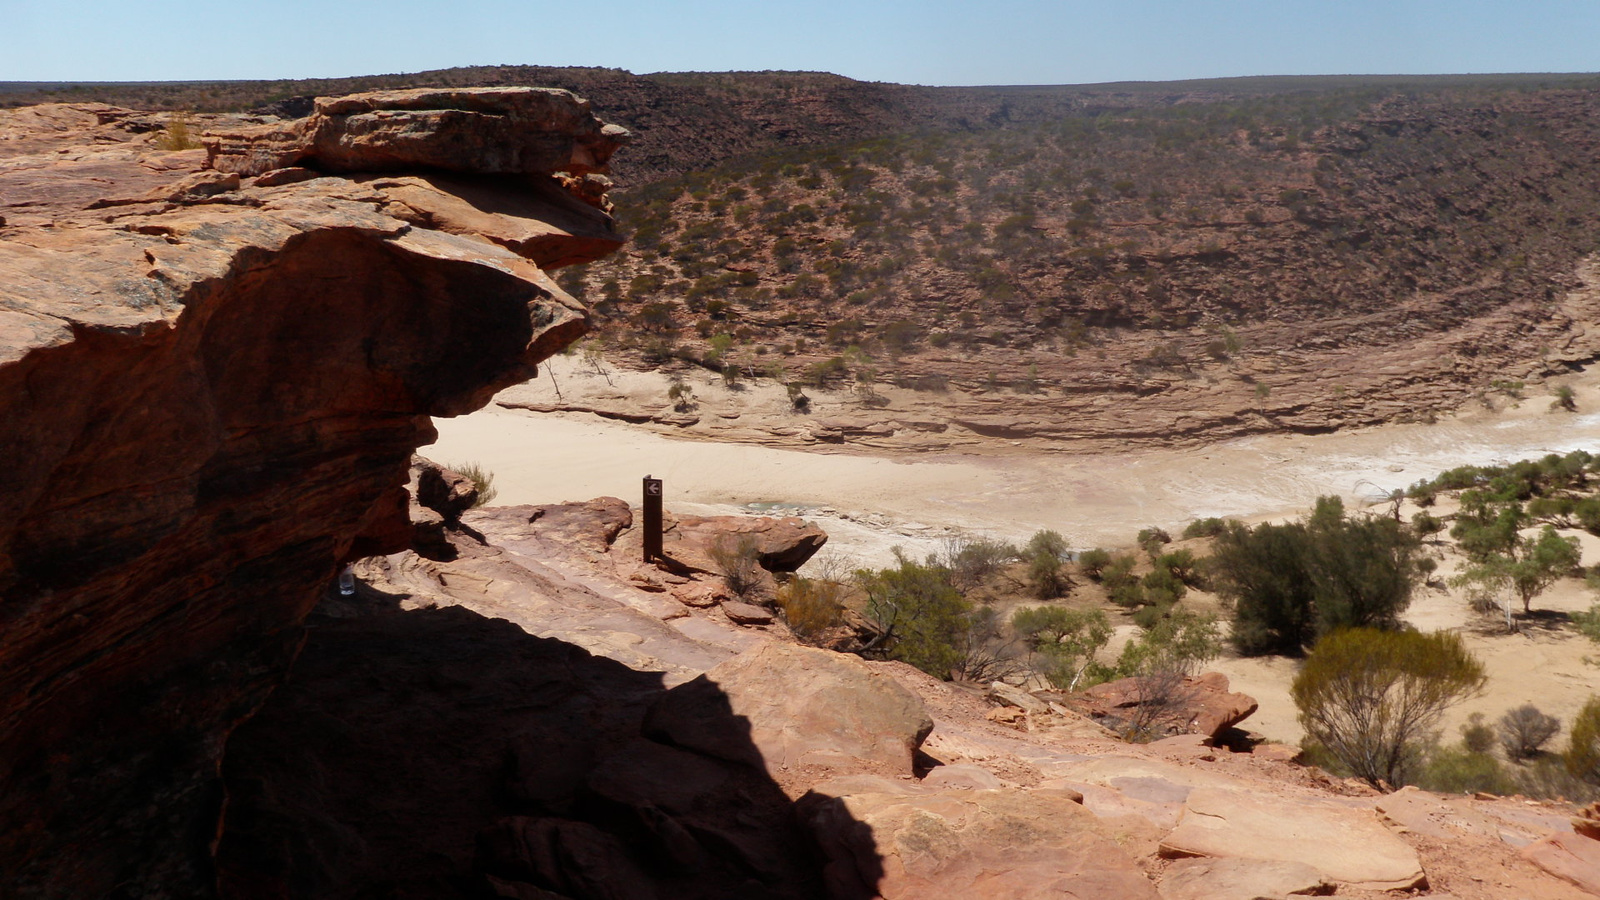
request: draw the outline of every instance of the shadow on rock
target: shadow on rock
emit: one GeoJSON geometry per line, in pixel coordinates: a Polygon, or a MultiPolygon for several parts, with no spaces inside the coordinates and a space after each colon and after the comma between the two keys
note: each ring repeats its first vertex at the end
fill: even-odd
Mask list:
{"type": "Polygon", "coordinates": [[[289,681],[230,739],[223,769],[228,805],[217,854],[222,896],[241,898],[327,897],[384,898],[804,898],[827,896],[819,853],[780,786],[763,769],[746,720],[702,678],[668,692],[657,673],[639,672],[562,641],[531,636],[515,625],[458,607],[402,611],[385,596],[364,588],[360,603],[323,606],[347,618],[317,617],[289,681]],[[669,745],[671,729],[642,727],[654,709],[683,706],[683,689],[690,689],[697,734],[717,734],[720,746],[669,745]]]}

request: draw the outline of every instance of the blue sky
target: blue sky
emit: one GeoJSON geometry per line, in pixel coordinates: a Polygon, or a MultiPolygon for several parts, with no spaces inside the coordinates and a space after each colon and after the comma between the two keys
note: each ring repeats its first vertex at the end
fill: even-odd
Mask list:
{"type": "Polygon", "coordinates": [[[593,65],[635,71],[824,70],[864,80],[927,84],[1051,84],[1277,74],[1329,74],[1600,71],[1600,3],[1595,0],[1237,0],[1102,0],[1098,2],[1019,0],[867,0],[639,2],[635,0],[551,3],[510,0],[285,0],[256,4],[164,0],[158,3],[69,0],[0,0],[0,81],[166,80],[323,77],[400,72],[473,64],[593,65]]]}

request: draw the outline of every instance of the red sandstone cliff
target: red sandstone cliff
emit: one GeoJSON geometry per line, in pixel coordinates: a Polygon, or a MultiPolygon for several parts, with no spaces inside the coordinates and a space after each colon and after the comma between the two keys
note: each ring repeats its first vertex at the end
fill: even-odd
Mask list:
{"type": "Polygon", "coordinates": [[[0,451],[7,464],[0,517],[0,895],[190,897],[214,892],[209,862],[221,801],[216,774],[222,742],[271,690],[303,642],[302,622],[343,560],[403,545],[409,536],[403,492],[411,450],[432,438],[429,416],[468,412],[586,330],[586,314],[541,269],[598,258],[619,245],[603,201],[605,162],[626,136],[568,93],[529,88],[372,94],[322,101],[316,116],[291,124],[233,119],[190,124],[218,131],[208,150],[160,151],[151,120],[103,105],[50,105],[0,113],[0,451]]]}

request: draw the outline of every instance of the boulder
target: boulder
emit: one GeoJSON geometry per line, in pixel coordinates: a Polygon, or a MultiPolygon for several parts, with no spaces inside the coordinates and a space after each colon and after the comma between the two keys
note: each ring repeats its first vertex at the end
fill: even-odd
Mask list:
{"type": "Polygon", "coordinates": [[[1226,675],[1212,672],[1171,682],[1145,677],[1125,678],[1095,686],[1083,691],[1061,696],[1066,704],[1093,718],[1111,723],[1128,722],[1139,716],[1138,709],[1152,703],[1159,705],[1159,711],[1154,713],[1154,731],[1158,734],[1201,734],[1216,738],[1254,713],[1258,705],[1255,699],[1241,693],[1230,692],[1226,675]]]}
{"type": "Polygon", "coordinates": [[[753,604],[729,600],[721,602],[721,609],[728,618],[736,624],[745,625],[764,625],[771,624],[774,619],[774,615],[772,611],[753,604]]]}
{"type": "Polygon", "coordinates": [[[1068,792],[1047,790],[932,790],[900,787],[879,779],[879,791],[863,791],[873,785],[857,780],[824,783],[800,801],[799,812],[815,836],[827,861],[824,873],[832,897],[895,900],[1041,900],[1064,897],[1097,898],[1101,900],[1159,900],[1155,889],[1128,852],[1102,830],[1102,823],[1068,792]]]}
{"type": "Polygon", "coordinates": [[[1519,852],[1522,857],[1550,874],[1569,882],[1593,894],[1600,895],[1600,842],[1575,832],[1555,832],[1525,847],[1519,852]]]}
{"type": "Polygon", "coordinates": [[[792,572],[797,570],[827,543],[827,535],[819,527],[796,517],[694,516],[679,516],[664,540],[667,555],[676,555],[688,549],[704,555],[717,544],[736,546],[743,541],[749,541],[761,566],[771,572],[792,572]]]}
{"type": "Polygon", "coordinates": [[[1189,792],[1177,827],[1160,844],[1161,855],[1173,858],[1200,857],[1296,862],[1314,867],[1326,880],[1371,890],[1406,890],[1427,883],[1417,852],[1385,827],[1371,810],[1356,809],[1303,798],[1295,802],[1278,796],[1199,787],[1189,792]]]}
{"type": "Polygon", "coordinates": [[[473,507],[480,493],[474,480],[418,455],[413,455],[409,481],[407,486],[414,503],[436,513],[449,523],[457,522],[462,514],[473,507]]]}
{"type": "Polygon", "coordinates": [[[626,502],[614,497],[601,497],[583,502],[474,509],[462,516],[462,522],[496,545],[538,557],[540,544],[558,543],[567,548],[578,547],[591,554],[605,554],[621,533],[633,525],[632,511],[626,502]]]}
{"type": "Polygon", "coordinates": [[[411,547],[424,556],[436,559],[450,559],[454,553],[447,535],[447,529],[458,524],[461,514],[472,507],[477,500],[479,492],[476,483],[468,478],[420,456],[413,454],[407,490],[409,497],[409,517],[412,529],[411,547]]]}
{"type": "Polygon", "coordinates": [[[672,745],[764,768],[775,777],[791,768],[815,766],[840,771],[870,771],[913,774],[913,754],[933,727],[922,701],[888,675],[875,672],[858,659],[807,647],[767,642],[715,666],[702,676],[669,690],[654,704],[645,718],[645,735],[672,745]]]}
{"type": "Polygon", "coordinates": [[[987,694],[988,699],[1000,705],[1014,707],[1030,713],[1042,715],[1051,712],[1048,703],[1017,687],[997,681],[990,685],[987,694]]]}
{"type": "Polygon", "coordinates": [[[673,597],[685,605],[697,608],[706,608],[733,603],[731,592],[720,581],[706,580],[698,580],[671,587],[670,592],[673,597]]]}

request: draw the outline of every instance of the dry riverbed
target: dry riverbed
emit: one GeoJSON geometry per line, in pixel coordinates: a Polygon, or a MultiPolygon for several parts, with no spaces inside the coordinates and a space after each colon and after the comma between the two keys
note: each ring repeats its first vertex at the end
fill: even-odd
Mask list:
{"type": "MultiPolygon", "coordinates": [[[[495,474],[496,505],[557,502],[613,495],[636,503],[645,474],[665,479],[668,507],[696,513],[743,511],[804,515],[830,532],[830,555],[863,564],[884,565],[897,544],[918,555],[936,550],[946,535],[959,530],[1019,541],[1041,528],[1057,529],[1074,547],[1127,546],[1138,528],[1154,524],[1176,532],[1195,517],[1230,516],[1252,521],[1298,516],[1321,494],[1338,494],[1353,507],[1450,467],[1600,447],[1600,371],[1592,370],[1563,380],[1576,391],[1578,413],[1551,411],[1548,387],[1532,388],[1520,404],[1501,398],[1493,411],[1476,404],[1434,424],[1392,425],[1320,435],[1271,435],[1182,449],[1132,448],[1122,452],[1078,452],[997,440],[962,447],[961,452],[900,451],[846,444],[797,449],[760,443],[689,440],[583,413],[539,413],[492,404],[477,414],[436,422],[440,437],[422,453],[445,464],[475,461],[495,474]]],[[[1566,721],[1600,685],[1600,672],[1582,659],[1600,649],[1565,628],[1535,628],[1511,637],[1495,633],[1452,590],[1424,589],[1409,614],[1418,627],[1460,629],[1490,668],[1491,682],[1484,697],[1457,710],[1446,724],[1447,740],[1471,709],[1493,717],[1529,700],[1566,721]]],[[[1286,690],[1295,668],[1289,661],[1226,659],[1216,666],[1262,703],[1250,726],[1276,739],[1296,741],[1300,734],[1286,690]]],[[[639,404],[666,396],[666,380],[655,373],[602,372],[574,356],[551,361],[565,400],[586,396],[631,397],[639,404]]],[[[736,400],[741,418],[793,419],[780,388],[755,384],[735,393],[706,377],[691,382],[706,414],[736,400]]],[[[1572,581],[1536,601],[1539,608],[1567,611],[1588,608],[1590,593],[1572,581]]],[[[551,387],[537,381],[501,394],[517,403],[546,398],[551,387]]],[[[848,399],[819,395],[818,416],[848,399]]],[[[1585,545],[1585,564],[1600,561],[1600,543],[1585,545]]]]}

